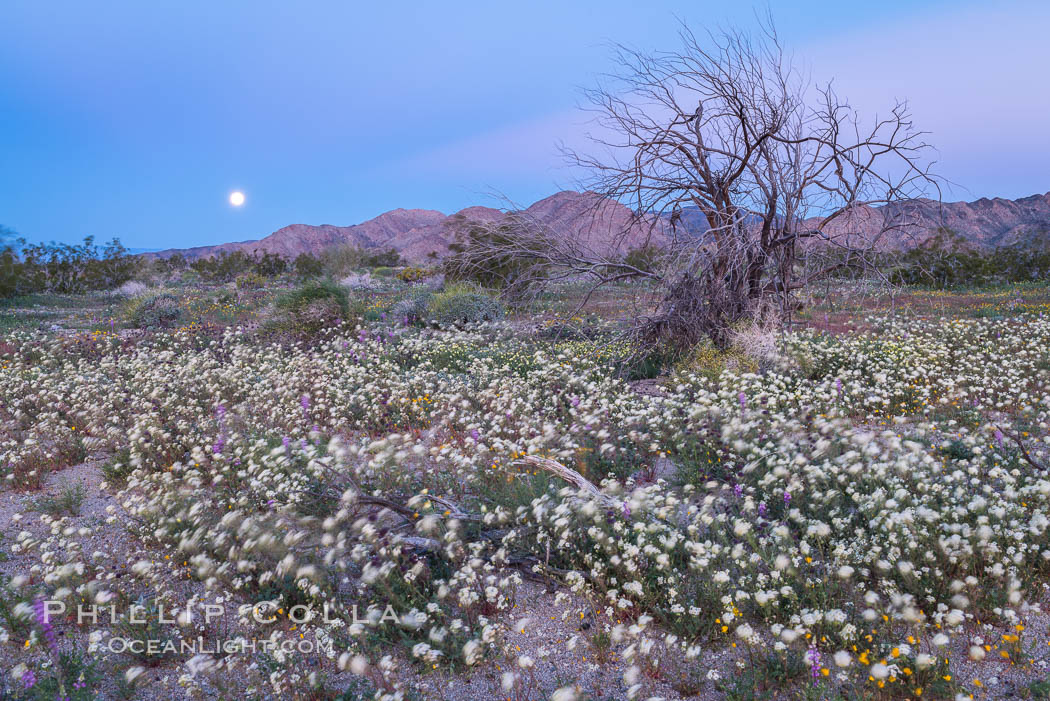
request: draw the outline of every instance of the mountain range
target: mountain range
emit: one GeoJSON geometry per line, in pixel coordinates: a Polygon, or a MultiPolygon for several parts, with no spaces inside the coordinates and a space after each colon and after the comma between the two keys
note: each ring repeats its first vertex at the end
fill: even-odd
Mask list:
{"type": "MultiPolygon", "coordinates": [[[[443,256],[454,238],[453,222],[464,219],[490,223],[507,216],[502,210],[474,205],[451,215],[424,209],[394,209],[362,223],[348,226],[293,224],[282,228],[261,239],[182,249],[170,249],[146,255],[166,257],[179,253],[190,259],[218,255],[225,251],[268,252],[290,257],[305,253],[317,254],[327,248],[347,244],[365,248],[396,249],[406,261],[417,263],[443,256]]],[[[895,242],[900,245],[912,245],[923,240],[941,227],[953,230],[970,246],[982,250],[1013,244],[1032,245],[1050,242],[1050,193],[1011,200],[1000,198],[983,198],[970,202],[939,202],[922,198],[893,205],[916,226],[906,243],[899,236],[895,242]]],[[[527,216],[563,236],[576,238],[605,254],[611,246],[624,252],[647,241],[647,227],[632,225],[632,211],[617,202],[601,202],[597,194],[589,192],[562,191],[535,203],[523,211],[527,216]]],[[[862,229],[878,227],[886,210],[870,208],[853,219],[851,225],[862,229]]],[[[707,227],[696,209],[685,208],[679,224],[698,234],[707,227]]],[[[665,220],[657,228],[657,240],[667,224],[665,220]]]]}

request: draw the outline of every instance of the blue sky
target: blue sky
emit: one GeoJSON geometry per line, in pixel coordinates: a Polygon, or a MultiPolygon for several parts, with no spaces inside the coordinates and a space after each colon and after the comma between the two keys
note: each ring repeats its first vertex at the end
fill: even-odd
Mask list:
{"type": "MultiPolygon", "coordinates": [[[[724,2],[418,2],[116,1],[11,0],[0,5],[0,223],[32,241],[120,238],[127,246],[157,248],[259,238],[289,223],[352,225],[398,206],[454,211],[473,204],[495,204],[494,191],[526,205],[574,182],[556,152],[559,139],[576,146],[586,127],[578,90],[610,68],[608,44],[613,40],[644,49],[676,48],[677,17],[699,31],[722,24],[754,26],[754,6],[727,9],[724,2]],[[227,195],[243,189],[248,202],[240,209],[229,207],[227,195]]],[[[1044,3],[888,2],[773,2],[769,4],[786,45],[816,78],[834,77],[839,90],[863,110],[879,109],[896,97],[909,98],[919,125],[940,151],[938,172],[957,184],[946,199],[1022,196],[1050,191],[1050,97],[1044,68],[1050,64],[1050,8],[1044,3]]]]}

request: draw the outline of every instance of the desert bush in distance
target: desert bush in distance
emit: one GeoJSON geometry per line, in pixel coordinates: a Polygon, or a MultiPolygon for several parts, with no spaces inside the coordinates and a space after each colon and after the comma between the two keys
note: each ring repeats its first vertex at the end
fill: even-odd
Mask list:
{"type": "Polygon", "coordinates": [[[997,247],[989,251],[976,250],[956,233],[948,229],[942,229],[927,242],[908,251],[901,256],[897,265],[890,270],[890,278],[893,283],[924,286],[942,289],[964,286],[970,287],[1035,281],[1050,278],[1050,247],[1018,244],[997,247]]]}
{"type": "Polygon", "coordinates": [[[393,248],[381,249],[360,247],[350,244],[325,249],[315,256],[309,256],[317,260],[317,264],[311,264],[303,271],[313,274],[320,274],[337,279],[356,271],[381,267],[396,267],[401,265],[403,261],[399,252],[393,248]]]}
{"type": "Polygon", "coordinates": [[[81,244],[71,245],[62,243],[28,244],[23,240],[5,240],[0,251],[0,298],[39,293],[78,294],[90,291],[112,289],[131,279],[139,268],[139,260],[128,253],[127,249],[115,238],[101,247],[95,244],[93,237],[86,237],[81,244]]]}
{"type": "Polygon", "coordinates": [[[244,274],[251,273],[264,277],[275,277],[285,272],[288,266],[287,262],[282,256],[269,252],[260,253],[254,250],[251,254],[238,250],[233,252],[223,251],[215,256],[199,258],[190,263],[188,267],[199,274],[203,280],[214,282],[229,282],[244,274]]]}

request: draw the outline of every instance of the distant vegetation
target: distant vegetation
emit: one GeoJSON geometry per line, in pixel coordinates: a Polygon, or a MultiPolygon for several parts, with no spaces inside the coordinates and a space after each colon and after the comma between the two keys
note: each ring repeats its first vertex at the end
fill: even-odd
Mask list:
{"type": "Polygon", "coordinates": [[[1045,245],[1039,247],[1018,245],[1002,246],[990,251],[978,251],[967,245],[966,241],[953,231],[941,230],[938,234],[925,243],[906,252],[898,261],[898,265],[890,271],[891,281],[897,284],[917,285],[944,289],[962,286],[983,286],[1040,280],[1050,277],[1050,247],[1045,245]]]}
{"type": "Polygon", "coordinates": [[[86,237],[82,244],[76,245],[54,243],[40,244],[26,244],[25,240],[5,238],[0,249],[0,298],[38,293],[76,294],[94,290],[111,289],[131,280],[137,266],[137,260],[115,239],[101,247],[96,245],[92,237],[86,237]]]}
{"type": "MultiPolygon", "coordinates": [[[[50,294],[79,294],[93,291],[112,290],[133,279],[169,278],[189,271],[201,281],[222,284],[236,281],[238,287],[249,289],[261,287],[267,281],[289,273],[300,279],[336,278],[358,271],[400,267],[403,263],[400,255],[394,248],[375,250],[348,245],[334,247],[318,254],[303,253],[292,260],[272,252],[223,251],[219,255],[189,260],[180,252],[165,258],[147,258],[131,254],[116,238],[99,247],[90,236],[80,244],[48,243],[30,244],[0,226],[0,299],[41,293],[50,294]]],[[[404,281],[419,280],[422,276],[421,269],[411,268],[404,281]]]]}
{"type": "Polygon", "coordinates": [[[249,254],[242,251],[235,251],[231,253],[225,251],[214,257],[197,259],[188,265],[190,269],[199,273],[203,279],[211,281],[224,282],[232,281],[242,275],[250,273],[265,277],[273,277],[284,273],[288,267],[287,261],[281,256],[267,252],[260,254],[256,252],[249,254]]]}
{"type": "Polygon", "coordinates": [[[298,277],[308,277],[323,276],[335,278],[343,276],[357,270],[401,266],[403,262],[398,251],[392,248],[379,250],[364,248],[348,244],[329,248],[317,254],[303,253],[295,258],[292,266],[298,277]]]}
{"type": "MultiPolygon", "coordinates": [[[[218,255],[189,261],[179,252],[167,258],[148,258],[131,254],[116,238],[100,246],[89,236],[80,244],[28,244],[8,230],[0,228],[0,300],[35,294],[73,294],[114,290],[134,279],[153,284],[189,273],[191,278],[207,283],[235,283],[238,289],[257,291],[279,277],[307,284],[316,279],[339,280],[362,275],[364,280],[417,284],[439,274],[449,282],[462,282],[490,292],[511,306],[532,303],[552,273],[548,264],[524,251],[519,255],[504,244],[514,237],[507,222],[494,226],[464,221],[446,259],[428,267],[409,267],[394,248],[379,250],[347,245],[334,247],[316,254],[304,253],[292,259],[270,252],[224,251],[218,255]]],[[[940,289],[993,286],[1050,279],[1050,245],[1015,244],[989,249],[975,249],[966,239],[950,229],[941,229],[926,242],[905,252],[880,255],[874,259],[879,273],[894,284],[940,289]]],[[[640,275],[652,274],[668,264],[668,252],[651,244],[627,251],[618,261],[623,270],[638,270],[640,275]]],[[[856,269],[845,263],[837,266],[834,278],[873,274],[872,268],[856,269]]],[[[413,307],[410,318],[426,318],[413,307]]]]}

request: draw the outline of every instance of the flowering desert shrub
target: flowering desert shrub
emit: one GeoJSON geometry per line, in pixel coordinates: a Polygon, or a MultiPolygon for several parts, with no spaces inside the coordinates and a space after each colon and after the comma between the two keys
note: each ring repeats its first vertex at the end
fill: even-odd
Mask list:
{"type": "Polygon", "coordinates": [[[429,291],[412,292],[390,307],[390,316],[396,319],[403,319],[407,322],[417,322],[426,319],[430,303],[433,296],[429,291]]]}
{"type": "Polygon", "coordinates": [[[238,276],[235,281],[237,289],[258,289],[264,287],[267,283],[267,278],[257,273],[249,272],[238,276]]]}
{"type": "Polygon", "coordinates": [[[740,373],[749,372],[758,372],[759,364],[757,360],[740,349],[732,346],[726,350],[717,349],[712,343],[704,341],[698,344],[676,363],[674,369],[676,374],[692,374],[696,376],[704,377],[712,381],[717,381],[724,371],[728,371],[740,373]]]}
{"type": "Polygon", "coordinates": [[[421,281],[428,276],[428,271],[419,267],[410,266],[400,269],[396,276],[397,279],[408,283],[413,283],[421,281]]]}

